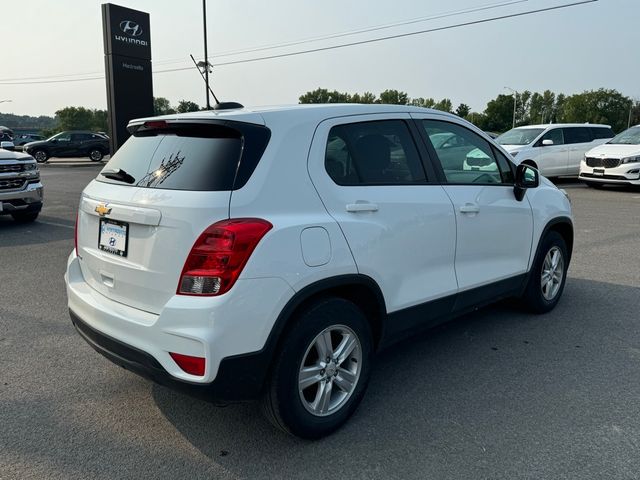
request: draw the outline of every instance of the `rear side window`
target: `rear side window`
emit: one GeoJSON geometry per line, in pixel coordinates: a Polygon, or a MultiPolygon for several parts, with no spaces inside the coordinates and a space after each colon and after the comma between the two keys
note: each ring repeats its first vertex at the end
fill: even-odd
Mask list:
{"type": "Polygon", "coordinates": [[[612,138],[614,137],[614,133],[611,127],[590,127],[591,132],[594,139],[605,139],[612,138]]]}
{"type": "Polygon", "coordinates": [[[591,128],[587,127],[569,127],[563,128],[564,136],[564,140],[565,144],[586,143],[591,142],[593,139],[591,132],[591,128]]]}
{"type": "Polygon", "coordinates": [[[347,186],[366,185],[402,185],[426,182],[426,176],[415,143],[406,123],[401,120],[384,120],[382,121],[362,122],[335,126],[330,130],[327,142],[325,157],[325,168],[330,177],[339,185],[347,186]]]}
{"type": "Polygon", "coordinates": [[[228,125],[235,122],[227,122],[223,125],[203,124],[168,124],[164,127],[147,129],[141,128],[132,135],[110,160],[96,179],[103,182],[147,188],[199,191],[225,191],[240,188],[247,182],[262,155],[270,137],[269,130],[263,127],[245,124],[236,128],[228,125]],[[117,171],[126,172],[120,177],[112,173],[117,171]]]}

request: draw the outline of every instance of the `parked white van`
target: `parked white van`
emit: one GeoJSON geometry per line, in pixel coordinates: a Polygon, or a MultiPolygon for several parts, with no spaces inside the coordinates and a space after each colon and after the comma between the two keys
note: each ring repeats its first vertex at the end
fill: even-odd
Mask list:
{"type": "Polygon", "coordinates": [[[640,185],[640,125],[636,125],[619,134],[605,144],[594,148],[587,152],[581,164],[579,178],[592,187],[599,187],[605,184],[617,184],[640,185]]]}
{"type": "Polygon", "coordinates": [[[609,125],[589,124],[550,124],[548,125],[534,125],[515,128],[499,136],[496,141],[513,156],[516,164],[522,163],[530,165],[538,169],[541,174],[547,177],[564,176],[577,176],[585,153],[594,147],[603,143],[614,136],[613,129],[609,125]]]}

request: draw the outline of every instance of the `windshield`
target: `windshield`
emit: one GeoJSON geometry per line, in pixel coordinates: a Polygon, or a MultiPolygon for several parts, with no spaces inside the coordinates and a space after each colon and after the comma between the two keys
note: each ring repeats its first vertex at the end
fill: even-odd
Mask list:
{"type": "Polygon", "coordinates": [[[515,128],[497,137],[496,142],[501,145],[527,145],[533,142],[545,129],[539,128],[515,128]]]}
{"type": "Polygon", "coordinates": [[[631,145],[640,144],[640,125],[631,127],[631,128],[619,134],[612,139],[607,143],[611,144],[629,144],[631,145]]]}

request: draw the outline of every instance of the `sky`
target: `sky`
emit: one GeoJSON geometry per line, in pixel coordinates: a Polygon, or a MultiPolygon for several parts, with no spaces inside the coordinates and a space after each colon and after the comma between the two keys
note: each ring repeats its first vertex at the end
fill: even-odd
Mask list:
{"type": "MultiPolygon", "coordinates": [[[[512,89],[571,94],[598,88],[615,89],[640,101],[640,64],[637,49],[637,24],[640,17],[640,0],[602,0],[569,8],[314,53],[214,67],[212,84],[218,99],[250,105],[297,104],[299,95],[319,87],[354,93],[368,91],[377,94],[386,89],[399,89],[414,97],[451,98],[454,107],[463,102],[482,112],[489,100],[512,89]]],[[[576,2],[578,0],[398,0],[390,1],[368,0],[207,0],[209,62],[216,64],[425,30],[576,2]],[[274,49],[229,55],[228,52],[294,42],[424,18],[428,20],[394,27],[274,49]]],[[[104,0],[2,0],[2,40],[0,71],[0,112],[24,115],[53,115],[56,110],[70,106],[106,109],[106,89],[104,78],[81,80],[105,75],[100,6],[104,0]]],[[[192,65],[189,55],[203,57],[202,0],[116,0],[116,4],[150,13],[154,95],[168,98],[173,105],[184,99],[205,105],[204,83],[195,68],[174,72],[159,71],[192,65]]]]}

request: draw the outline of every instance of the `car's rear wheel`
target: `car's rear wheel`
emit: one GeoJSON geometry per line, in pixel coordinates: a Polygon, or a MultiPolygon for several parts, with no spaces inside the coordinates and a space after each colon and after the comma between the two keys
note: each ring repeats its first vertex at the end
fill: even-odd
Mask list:
{"type": "Polygon", "coordinates": [[[557,231],[549,231],[541,242],[530,273],[529,280],[523,298],[524,304],[536,313],[545,313],[553,309],[559,301],[565,285],[568,265],[568,250],[564,239],[557,231]]]}
{"type": "Polygon", "coordinates": [[[43,163],[47,161],[49,157],[47,152],[44,150],[40,149],[33,152],[33,156],[35,160],[39,163],[43,163]]]}
{"type": "Polygon", "coordinates": [[[284,340],[281,350],[276,358],[263,404],[266,415],[272,423],[286,432],[304,438],[313,439],[327,435],[339,428],[353,414],[363,397],[369,380],[373,350],[373,342],[370,327],[362,311],[351,302],[338,298],[327,298],[313,304],[299,315],[292,329],[284,340]]]}
{"type": "Polygon", "coordinates": [[[91,149],[89,153],[89,157],[91,161],[97,162],[102,160],[104,156],[103,152],[99,149],[91,149]]]}

